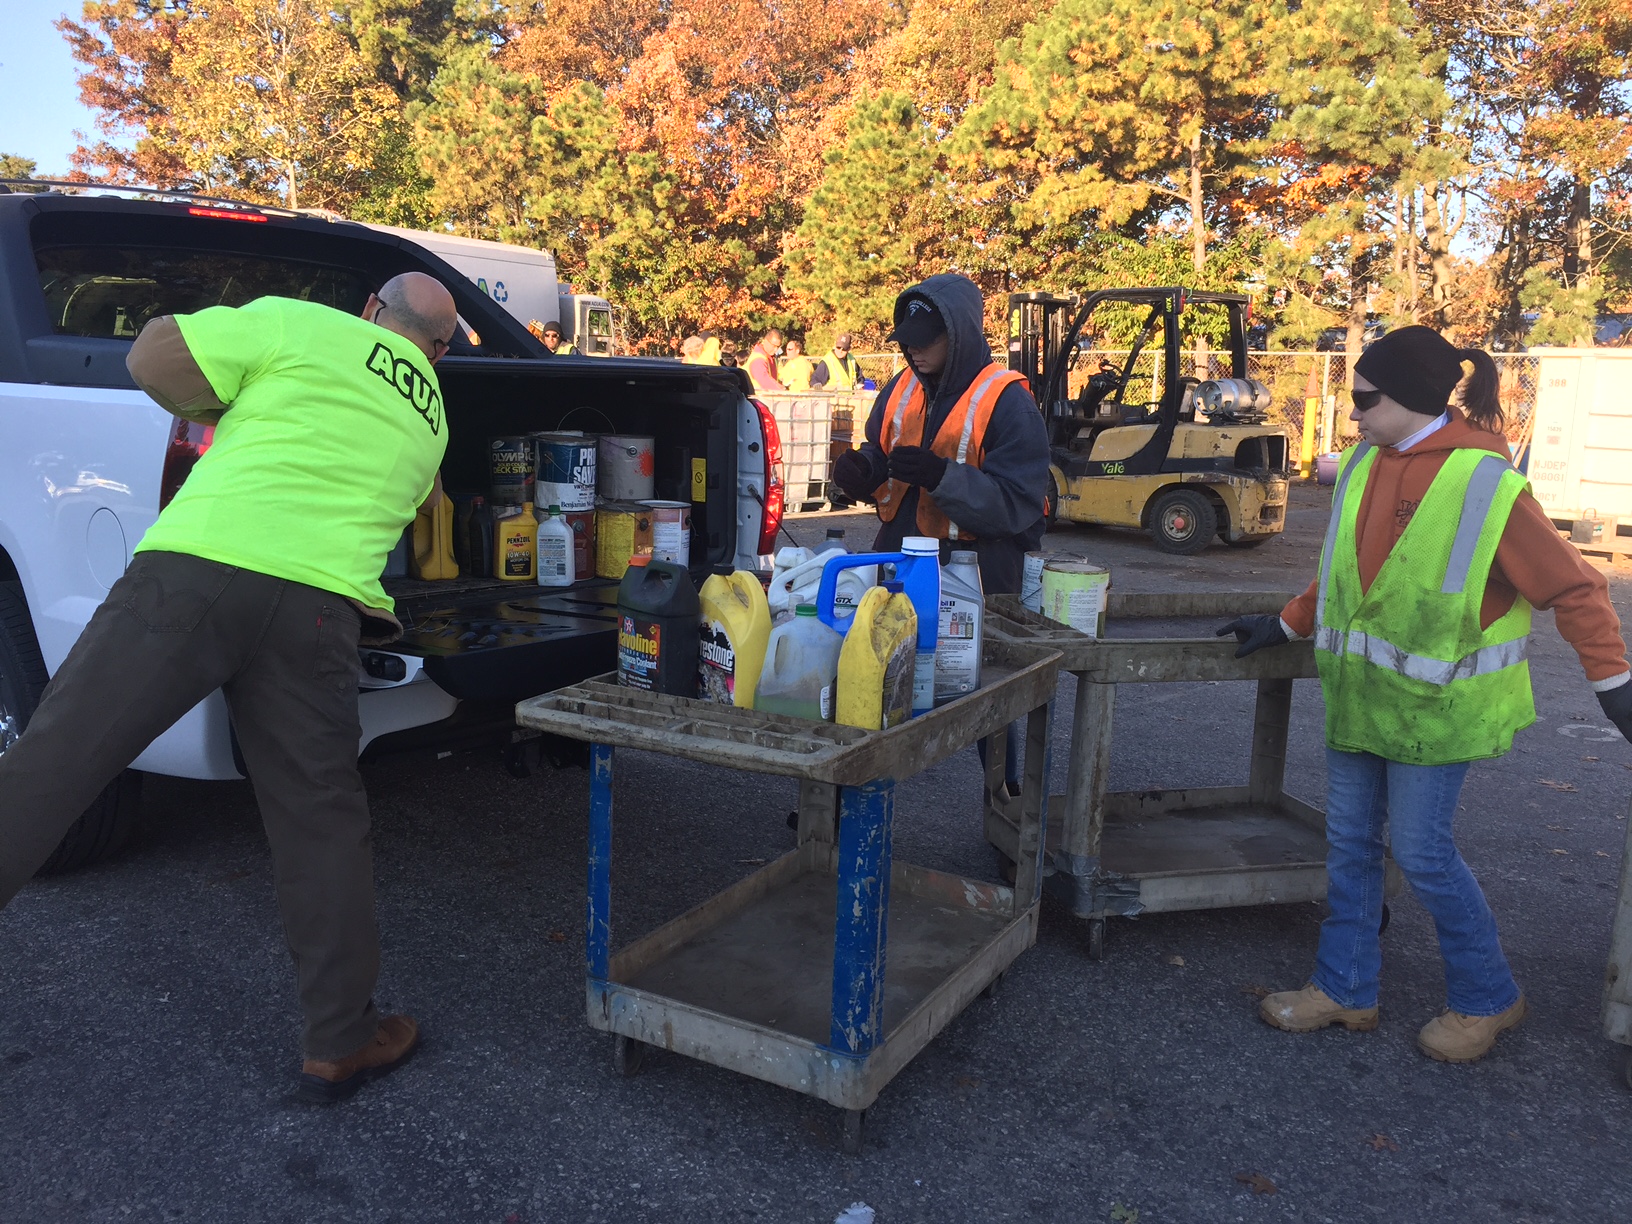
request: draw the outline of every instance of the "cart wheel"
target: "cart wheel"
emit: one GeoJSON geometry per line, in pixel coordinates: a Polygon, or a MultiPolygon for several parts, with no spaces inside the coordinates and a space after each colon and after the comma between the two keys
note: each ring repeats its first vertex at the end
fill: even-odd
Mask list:
{"type": "Polygon", "coordinates": [[[1391,922],[1391,910],[1388,904],[1385,902],[1382,907],[1379,928],[1379,936],[1387,932],[1391,922]]]}
{"type": "Polygon", "coordinates": [[[850,1109],[844,1111],[842,1122],[841,1142],[845,1154],[854,1155],[860,1154],[863,1144],[864,1128],[866,1109],[850,1109]]]}
{"type": "Polygon", "coordinates": [[[643,1042],[619,1034],[615,1039],[613,1058],[614,1071],[620,1076],[627,1078],[636,1075],[642,1067],[647,1047],[643,1042]]]}
{"type": "Polygon", "coordinates": [[[1006,971],[1000,973],[980,991],[980,997],[986,999],[995,999],[999,997],[1002,984],[1006,975],[1006,971]]]}
{"type": "Polygon", "coordinates": [[[1626,1084],[1629,1089],[1632,1089],[1632,1050],[1629,1050],[1626,1056],[1623,1070],[1626,1084]]]}
{"type": "Polygon", "coordinates": [[[1096,962],[1104,960],[1104,943],[1106,923],[1103,918],[1089,920],[1087,953],[1089,959],[1096,962]]]}

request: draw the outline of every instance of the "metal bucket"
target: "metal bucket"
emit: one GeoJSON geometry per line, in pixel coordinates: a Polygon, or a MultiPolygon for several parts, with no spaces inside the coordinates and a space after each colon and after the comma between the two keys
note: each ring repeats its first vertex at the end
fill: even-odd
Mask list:
{"type": "Polygon", "coordinates": [[[1046,554],[1039,551],[1025,553],[1023,561],[1023,572],[1020,593],[1020,601],[1023,607],[1035,612],[1041,612],[1042,600],[1041,583],[1046,554]]]}
{"type": "Polygon", "coordinates": [[[609,501],[644,501],[653,498],[655,486],[655,444],[654,437],[604,434],[598,437],[599,452],[597,481],[600,498],[609,501]]]}
{"type": "Polygon", "coordinates": [[[605,503],[595,511],[595,572],[598,577],[621,579],[628,568],[631,557],[638,553],[652,554],[652,518],[650,509],[638,503],[605,503]]]}
{"type": "Polygon", "coordinates": [[[1096,638],[1103,636],[1105,612],[1111,575],[1106,567],[1082,560],[1055,558],[1044,563],[1041,576],[1041,615],[1096,638]]]}
{"type": "Polygon", "coordinates": [[[691,537],[691,508],[688,503],[657,500],[648,500],[640,503],[651,511],[652,554],[654,558],[689,566],[691,537]]]}
{"type": "Polygon", "coordinates": [[[597,447],[595,441],[569,432],[553,432],[534,435],[536,491],[535,504],[540,507],[558,506],[563,512],[594,510],[596,493],[597,447]]]}
{"type": "Polygon", "coordinates": [[[534,500],[534,460],[532,440],[529,436],[502,436],[491,439],[489,455],[489,498],[494,504],[517,505],[534,500]]]}

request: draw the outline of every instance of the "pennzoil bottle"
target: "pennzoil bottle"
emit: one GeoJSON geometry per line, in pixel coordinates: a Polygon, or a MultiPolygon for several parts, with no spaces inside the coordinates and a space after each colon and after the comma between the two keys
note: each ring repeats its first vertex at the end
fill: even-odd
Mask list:
{"type": "Polygon", "coordinates": [[[531,503],[524,503],[520,506],[511,508],[514,512],[496,519],[494,526],[494,576],[507,581],[537,582],[537,521],[533,513],[531,503]]]}

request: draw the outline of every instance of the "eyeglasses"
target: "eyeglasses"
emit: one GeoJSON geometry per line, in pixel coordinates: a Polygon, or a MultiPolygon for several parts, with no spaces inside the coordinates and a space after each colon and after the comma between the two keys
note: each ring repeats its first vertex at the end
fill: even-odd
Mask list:
{"type": "Polygon", "coordinates": [[[1372,409],[1384,398],[1385,392],[1379,389],[1365,390],[1351,389],[1350,394],[1355,410],[1363,412],[1372,409]]]}

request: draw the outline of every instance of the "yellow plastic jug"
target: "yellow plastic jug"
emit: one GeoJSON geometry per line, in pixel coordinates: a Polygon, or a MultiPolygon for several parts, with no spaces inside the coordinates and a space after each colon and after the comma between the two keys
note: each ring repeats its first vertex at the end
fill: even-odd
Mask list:
{"type": "Polygon", "coordinates": [[[713,574],[705,580],[698,595],[701,607],[698,670],[698,694],[701,699],[752,709],[771,631],[771,619],[766,594],[756,574],[738,570],[730,574],[713,574]]]}
{"type": "Polygon", "coordinates": [[[537,522],[530,502],[514,508],[515,513],[496,518],[494,526],[495,557],[494,562],[494,576],[503,580],[536,582],[536,546],[537,522]]]}
{"type": "Polygon", "coordinates": [[[460,575],[453,551],[454,507],[452,499],[445,496],[433,507],[420,507],[414,519],[410,571],[413,577],[423,579],[453,579],[460,575]]]}
{"type": "Polygon", "coordinates": [[[884,586],[869,587],[858,606],[839,655],[835,722],[870,730],[884,729],[906,722],[911,713],[918,627],[917,616],[910,598],[899,590],[899,584],[888,584],[894,591],[884,586]]]}

